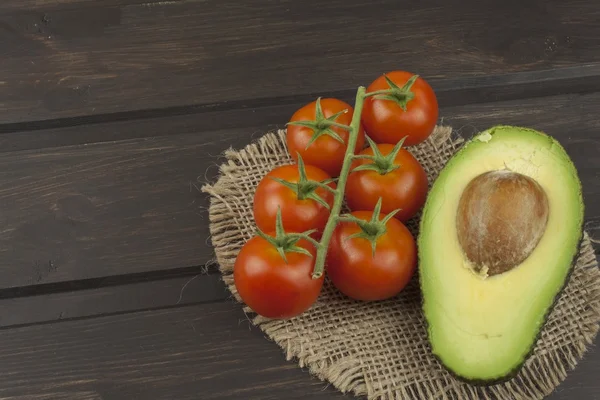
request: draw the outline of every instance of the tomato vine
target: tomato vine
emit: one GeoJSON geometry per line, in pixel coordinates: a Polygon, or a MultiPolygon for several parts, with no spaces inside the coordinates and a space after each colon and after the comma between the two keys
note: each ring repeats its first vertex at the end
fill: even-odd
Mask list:
{"type": "Polygon", "coordinates": [[[259,233],[244,244],[238,255],[234,269],[234,280],[240,296],[256,313],[271,318],[290,318],[304,312],[316,301],[322,286],[326,268],[333,284],[343,293],[352,298],[367,301],[386,299],[399,293],[411,278],[416,268],[416,246],[413,236],[403,223],[414,215],[422,205],[427,189],[427,175],[417,160],[403,147],[419,143],[432,133],[437,115],[437,100],[427,83],[418,76],[405,71],[393,71],[378,78],[370,85],[357,87],[354,105],[335,98],[318,98],[296,110],[287,124],[286,141],[288,151],[294,163],[273,168],[260,180],[254,194],[253,214],[259,233]],[[340,215],[343,203],[349,207],[351,213],[340,215]],[[370,148],[364,148],[366,139],[370,148]]]}

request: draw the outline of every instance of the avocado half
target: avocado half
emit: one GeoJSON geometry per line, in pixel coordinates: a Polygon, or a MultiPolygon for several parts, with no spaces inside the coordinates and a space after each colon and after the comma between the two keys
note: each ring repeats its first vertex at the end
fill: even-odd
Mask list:
{"type": "Polygon", "coordinates": [[[509,126],[496,126],[478,134],[466,143],[448,162],[433,184],[423,210],[418,240],[419,254],[419,277],[423,298],[423,309],[428,328],[428,338],[434,354],[449,371],[461,379],[476,384],[490,384],[504,381],[513,377],[531,353],[548,314],[569,276],[581,242],[584,211],[581,185],[575,166],[561,145],[549,135],[531,129],[509,126]],[[503,179],[504,175],[516,177],[518,184],[513,184],[503,179]],[[505,265],[491,273],[490,265],[505,265]],[[465,232],[472,233],[467,241],[465,232]],[[531,234],[537,228],[538,236],[531,234]],[[525,229],[534,225],[533,230],[525,229]]]}

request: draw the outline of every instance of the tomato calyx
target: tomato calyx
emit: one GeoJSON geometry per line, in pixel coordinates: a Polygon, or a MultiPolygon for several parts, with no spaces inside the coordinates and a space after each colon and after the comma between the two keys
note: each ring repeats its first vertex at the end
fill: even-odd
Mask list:
{"type": "Polygon", "coordinates": [[[366,159],[372,162],[360,165],[354,168],[352,172],[372,170],[382,175],[389,173],[401,167],[401,165],[395,162],[395,159],[401,149],[403,144],[406,139],[406,136],[399,141],[388,155],[383,155],[373,140],[366,136],[369,145],[373,151],[373,155],[355,155],[354,159],[366,159]]]}
{"type": "Polygon", "coordinates": [[[415,95],[411,90],[412,86],[419,77],[419,75],[414,75],[401,87],[399,86],[384,74],[384,77],[390,89],[381,90],[372,92],[366,94],[367,97],[374,96],[375,99],[394,101],[403,111],[407,111],[407,103],[413,99],[415,95]]]}
{"type": "Polygon", "coordinates": [[[388,214],[380,220],[382,202],[382,198],[380,197],[375,207],[374,207],[371,219],[368,221],[358,218],[350,214],[340,215],[337,221],[353,223],[357,224],[361,231],[348,236],[345,240],[348,240],[356,238],[360,238],[368,240],[370,242],[372,250],[372,256],[375,256],[377,241],[379,238],[387,232],[386,223],[401,209],[396,209],[388,214]]]}
{"type": "Polygon", "coordinates": [[[348,113],[347,109],[338,112],[327,118],[324,115],[321,105],[321,96],[316,100],[315,111],[315,120],[292,121],[287,123],[287,125],[292,125],[305,127],[310,129],[314,132],[306,147],[307,150],[320,136],[327,135],[344,144],[346,144],[341,136],[331,128],[336,127],[349,130],[349,126],[336,122],[336,119],[343,114],[348,113]]]}
{"type": "Polygon", "coordinates": [[[329,210],[330,208],[329,204],[320,196],[316,192],[317,188],[322,188],[335,194],[337,191],[328,185],[335,180],[329,179],[322,181],[317,181],[308,179],[307,176],[304,162],[299,153],[298,156],[298,172],[299,176],[297,182],[290,182],[280,178],[271,177],[271,179],[292,190],[296,195],[299,200],[312,199],[329,210]]]}
{"type": "Polygon", "coordinates": [[[259,229],[257,229],[257,235],[264,239],[277,250],[284,261],[287,265],[287,260],[286,253],[293,252],[303,254],[312,257],[311,253],[303,247],[297,246],[297,242],[303,239],[307,240],[318,249],[319,243],[310,236],[312,234],[317,231],[315,229],[299,233],[286,233],[283,226],[281,212],[281,208],[278,208],[276,220],[275,236],[271,236],[263,232],[259,229]]]}

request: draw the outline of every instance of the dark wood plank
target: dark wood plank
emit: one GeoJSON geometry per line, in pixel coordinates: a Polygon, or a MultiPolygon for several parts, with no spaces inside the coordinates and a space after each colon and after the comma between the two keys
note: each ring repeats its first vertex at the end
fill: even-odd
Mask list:
{"type": "MultiPolygon", "coordinates": [[[[238,305],[227,303],[192,306],[179,308],[16,328],[0,331],[0,397],[33,398],[38,395],[44,396],[51,392],[96,394],[100,398],[115,400],[124,399],[262,399],[338,399],[349,398],[335,391],[331,386],[312,377],[292,361],[285,361],[282,351],[273,343],[265,339],[259,330],[250,326],[238,305]]],[[[600,373],[600,352],[592,351],[549,399],[562,400],[577,398],[598,399],[600,385],[596,378],[600,373]]]]}
{"type": "MultiPolygon", "coordinates": [[[[3,10],[37,10],[52,7],[60,6],[60,8],[80,8],[94,5],[92,4],[98,0],[21,0],[9,0],[3,2],[1,6],[3,10]]],[[[103,0],[102,4],[107,5],[115,6],[131,4],[144,4],[147,6],[154,6],[158,3],[164,2],[164,0],[150,0],[141,2],[140,0],[103,0]]],[[[172,2],[184,2],[187,0],[169,0],[172,2]]]]}
{"type": "MultiPolygon", "coordinates": [[[[198,105],[81,116],[40,121],[29,121],[18,123],[0,123],[0,152],[127,139],[179,133],[196,133],[235,128],[268,127],[268,128],[283,127],[287,120],[300,105],[314,100],[314,96],[310,94],[228,102],[220,104],[198,105]],[[162,123],[161,118],[169,118],[169,125],[162,123]]],[[[439,79],[432,82],[434,86],[440,107],[453,107],[461,105],[502,101],[565,94],[588,93],[600,90],[600,64],[594,64],[548,70],[517,72],[506,74],[439,79]]],[[[353,104],[356,88],[325,94],[340,98],[353,104]]]]}
{"type": "Polygon", "coordinates": [[[0,286],[4,288],[135,273],[159,269],[174,269],[203,264],[209,260],[212,250],[207,242],[208,230],[199,200],[203,197],[194,184],[216,160],[214,156],[235,141],[245,141],[241,131],[215,132],[213,140],[201,135],[180,135],[175,138],[164,137],[56,148],[39,151],[4,153],[0,156],[0,202],[2,206],[0,241],[1,268],[4,281],[0,286]]]}
{"type": "Polygon", "coordinates": [[[600,27],[600,3],[588,0],[554,0],[528,3],[428,0],[409,5],[391,0],[275,2],[264,0],[250,4],[242,0],[224,3],[219,1],[98,1],[22,2],[11,0],[0,6],[0,49],[2,53],[0,91],[3,124],[138,110],[273,98],[270,104],[276,104],[279,97],[336,92],[369,83],[374,77],[387,70],[401,68],[418,72],[429,80],[540,70],[599,63],[600,27]]]}
{"type": "Polygon", "coordinates": [[[111,282],[93,282],[102,287],[89,289],[81,288],[81,283],[59,286],[60,291],[44,294],[45,287],[36,287],[32,295],[0,299],[0,328],[22,325],[73,319],[100,315],[115,314],[136,311],[172,307],[191,304],[214,302],[231,299],[231,295],[222,281],[220,274],[200,271],[195,275],[118,285],[107,285],[111,282]]]}
{"type": "MultiPolygon", "coordinates": [[[[0,216],[0,289],[13,290],[17,288],[63,282],[186,268],[201,265],[212,259],[213,250],[208,242],[207,198],[193,186],[212,180],[222,159],[217,156],[231,146],[239,148],[261,135],[272,124],[283,124],[288,118],[287,105],[274,108],[265,107],[247,111],[252,121],[263,126],[176,135],[177,128],[189,133],[201,125],[215,126],[235,118],[235,114],[198,114],[197,121],[184,116],[178,123],[169,118],[136,122],[124,122],[65,128],[65,134],[74,137],[80,132],[109,132],[116,137],[130,129],[169,133],[172,135],[101,143],[0,153],[0,202],[4,211],[0,216]]],[[[566,95],[444,108],[440,111],[443,121],[462,131],[465,136],[495,124],[506,123],[524,125],[545,130],[563,142],[580,171],[584,187],[588,220],[600,219],[600,161],[596,156],[600,150],[599,123],[600,92],[582,95],[566,95]]],[[[38,131],[32,135],[44,136],[45,131],[38,131]]]]}
{"type": "Polygon", "coordinates": [[[279,348],[265,339],[257,329],[251,328],[237,305],[230,303],[221,303],[123,315],[4,330],[0,331],[0,397],[30,398],[35,395],[53,392],[92,392],[104,399],[226,399],[299,399],[312,398],[329,399],[344,398],[324,383],[314,378],[291,362],[286,362],[279,348]]]}
{"type": "Polygon", "coordinates": [[[103,400],[102,396],[96,392],[90,391],[64,391],[60,392],[54,391],[42,393],[37,393],[34,395],[20,395],[5,397],[1,398],[4,400],[103,400]]]}

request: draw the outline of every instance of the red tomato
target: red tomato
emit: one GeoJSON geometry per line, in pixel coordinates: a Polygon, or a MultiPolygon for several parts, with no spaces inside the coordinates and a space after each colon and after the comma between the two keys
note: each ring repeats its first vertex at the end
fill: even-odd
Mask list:
{"type": "MultiPolygon", "coordinates": [[[[330,209],[333,204],[334,196],[330,191],[319,187],[313,192],[322,198],[328,205],[329,209],[315,200],[309,197],[302,199],[291,189],[270,178],[279,178],[294,184],[298,182],[300,177],[298,164],[277,167],[268,173],[259,183],[256,189],[254,197],[253,212],[256,225],[263,232],[275,231],[276,216],[278,208],[281,208],[283,224],[284,229],[289,232],[303,232],[314,229],[321,232],[326,224],[330,214],[330,209]]],[[[305,165],[306,177],[310,180],[320,182],[331,178],[326,172],[314,166],[305,165]]],[[[335,184],[330,182],[329,187],[336,188],[335,184]]]]}
{"type": "MultiPolygon", "coordinates": [[[[304,126],[290,125],[287,128],[286,140],[289,152],[292,158],[297,161],[298,152],[307,164],[317,166],[333,176],[338,176],[341,170],[349,137],[349,131],[339,127],[330,127],[330,129],[342,139],[344,143],[342,143],[327,133],[320,134],[312,144],[308,145],[315,132],[312,128],[304,126]]],[[[320,99],[323,119],[331,118],[335,114],[347,110],[333,121],[344,125],[350,125],[354,108],[343,101],[333,98],[320,99]]],[[[299,109],[292,116],[290,122],[307,121],[318,121],[317,101],[313,101],[299,109]]],[[[364,147],[364,131],[361,124],[358,134],[355,149],[355,153],[364,147]]]]}
{"type": "MultiPolygon", "coordinates": [[[[378,99],[373,96],[366,98],[362,114],[362,121],[366,130],[371,138],[378,143],[388,143],[395,144],[403,137],[408,135],[404,145],[411,146],[422,142],[429,137],[436,125],[439,113],[437,99],[432,87],[420,76],[409,89],[415,96],[406,102],[406,111],[403,110],[399,104],[392,100],[384,99],[378,99]]],[[[414,75],[405,71],[393,71],[374,80],[366,89],[367,93],[391,88],[385,78],[385,75],[400,88],[414,75]]]]}
{"type": "MultiPolygon", "coordinates": [[[[345,295],[357,300],[372,301],[387,299],[397,295],[408,283],[416,270],[417,260],[417,250],[415,241],[409,230],[398,219],[392,218],[385,224],[386,232],[376,239],[376,251],[373,257],[371,242],[364,238],[351,236],[363,231],[355,222],[339,222],[332,236],[327,257],[326,271],[333,284],[345,295]]],[[[350,214],[367,222],[373,217],[373,211],[357,211],[350,214]]]]}
{"type": "Polygon", "coordinates": [[[300,314],[309,309],[318,298],[323,284],[323,277],[313,280],[312,275],[316,253],[314,246],[305,239],[299,240],[296,245],[309,251],[311,256],[302,253],[286,252],[287,263],[279,253],[276,247],[260,236],[256,236],[249,240],[241,249],[234,264],[234,282],[237,290],[244,303],[258,314],[268,318],[291,318],[300,314]]]}
{"type": "MultiPolygon", "coordinates": [[[[393,162],[398,168],[384,174],[371,170],[365,170],[349,173],[346,185],[346,203],[351,210],[373,210],[379,198],[382,198],[382,212],[387,214],[398,208],[402,209],[394,216],[399,220],[405,222],[414,216],[421,209],[425,202],[428,190],[428,180],[427,175],[422,166],[410,152],[405,149],[400,149],[393,162]]],[[[380,144],[376,146],[383,156],[390,154],[395,146],[388,144],[380,144]]],[[[358,159],[353,162],[351,171],[357,166],[371,163],[369,159],[358,159]]],[[[374,155],[373,149],[369,147],[362,151],[360,155],[374,155]]]]}

